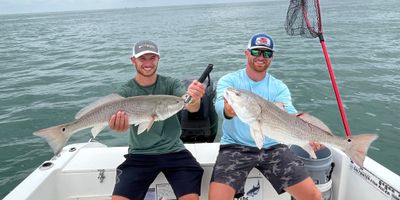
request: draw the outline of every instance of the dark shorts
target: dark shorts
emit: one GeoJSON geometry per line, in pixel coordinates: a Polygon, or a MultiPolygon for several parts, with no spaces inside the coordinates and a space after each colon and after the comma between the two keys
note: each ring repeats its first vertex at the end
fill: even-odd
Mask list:
{"type": "Polygon", "coordinates": [[[165,176],[172,188],[177,198],[187,194],[196,193],[200,195],[202,174],[203,176],[203,170],[199,164],[188,150],[183,150],[183,151],[157,155],[129,154],[125,155],[126,160],[117,168],[116,183],[114,188],[113,195],[123,196],[135,200],[143,200],[151,183],[152,183],[160,172],[163,172],[165,176]]]}
{"type": "Polygon", "coordinates": [[[229,185],[236,190],[236,197],[242,196],[244,191],[244,184],[248,175],[253,168],[257,168],[271,183],[278,194],[285,192],[283,189],[305,180],[309,176],[307,171],[304,168],[303,162],[290,152],[289,148],[285,145],[279,144],[273,146],[267,149],[263,149],[259,150],[258,148],[232,144],[227,145],[221,145],[211,179],[211,182],[217,182],[229,185]]]}

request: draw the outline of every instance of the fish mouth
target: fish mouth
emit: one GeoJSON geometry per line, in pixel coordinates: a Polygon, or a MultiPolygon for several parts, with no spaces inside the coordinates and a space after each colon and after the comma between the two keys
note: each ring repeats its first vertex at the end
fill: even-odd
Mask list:
{"type": "Polygon", "coordinates": [[[227,88],[224,93],[224,97],[230,106],[231,105],[233,104],[233,95],[237,95],[237,90],[233,88],[227,88]]]}

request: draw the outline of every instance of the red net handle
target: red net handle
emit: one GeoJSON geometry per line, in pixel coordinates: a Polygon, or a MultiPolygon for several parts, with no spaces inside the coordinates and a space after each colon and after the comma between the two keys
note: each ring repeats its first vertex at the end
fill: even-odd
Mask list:
{"type": "Polygon", "coordinates": [[[337,86],[335,79],[334,71],[333,71],[329,57],[325,43],[324,39],[320,41],[322,47],[325,59],[328,69],[330,77],[332,84],[333,89],[336,97],[338,107],[341,115],[342,121],[347,137],[350,138],[351,134],[348,124],[346,114],[344,110],[338,87],[337,86]]]}
{"type": "Polygon", "coordinates": [[[315,1],[315,5],[318,17],[318,32],[315,31],[310,22],[307,16],[307,11],[306,7],[307,3],[306,0],[302,0],[301,5],[305,22],[309,31],[316,33],[319,37],[321,45],[327,66],[331,81],[334,92],[336,97],[337,103],[341,116],[342,121],[347,137],[350,138],[351,134],[348,124],[346,114],[344,110],[342,101],[340,95],[340,94],[335,78],[334,72],[332,68],[329,56],[322,32],[322,22],[320,11],[319,0],[313,0],[315,1]]]}

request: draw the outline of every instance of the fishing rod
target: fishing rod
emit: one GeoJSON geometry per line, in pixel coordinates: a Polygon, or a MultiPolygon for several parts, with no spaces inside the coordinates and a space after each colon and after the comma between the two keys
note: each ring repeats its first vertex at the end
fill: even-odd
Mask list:
{"type": "MultiPolygon", "coordinates": [[[[213,69],[213,64],[208,64],[208,65],[205,70],[204,70],[202,74],[198,80],[201,83],[203,83],[205,80],[207,76],[209,76],[210,73],[213,69]]],[[[187,95],[184,101],[184,103],[189,103],[192,99],[192,97],[188,95],[187,95]]]]}

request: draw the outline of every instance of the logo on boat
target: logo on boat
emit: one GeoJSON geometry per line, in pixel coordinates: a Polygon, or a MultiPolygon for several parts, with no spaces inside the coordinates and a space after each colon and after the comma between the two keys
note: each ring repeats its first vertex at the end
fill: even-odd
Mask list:
{"type": "Polygon", "coordinates": [[[263,177],[248,177],[245,184],[244,189],[244,193],[242,197],[236,199],[239,200],[264,200],[263,195],[263,188],[264,186],[263,181],[263,177]]]}
{"type": "Polygon", "coordinates": [[[393,198],[394,199],[400,199],[400,192],[396,190],[396,189],[374,174],[366,169],[361,168],[356,165],[353,162],[352,166],[353,165],[351,169],[357,174],[363,178],[370,184],[374,186],[375,188],[389,197],[393,198]]]}
{"type": "Polygon", "coordinates": [[[259,193],[260,189],[260,183],[258,179],[258,183],[257,185],[253,185],[253,187],[245,194],[248,196],[254,197],[255,196],[259,193]]]}

